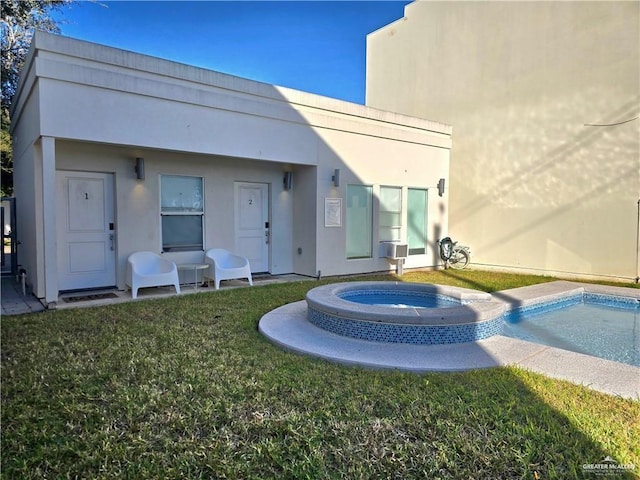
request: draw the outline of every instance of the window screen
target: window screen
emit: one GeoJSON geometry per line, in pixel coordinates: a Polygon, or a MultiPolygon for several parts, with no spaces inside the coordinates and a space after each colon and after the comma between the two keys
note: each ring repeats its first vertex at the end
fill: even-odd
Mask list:
{"type": "Polygon", "coordinates": [[[203,183],[202,177],[177,176],[163,175],[161,179],[161,205],[162,245],[163,251],[180,251],[203,250],[203,218],[204,214],[203,183]]]}

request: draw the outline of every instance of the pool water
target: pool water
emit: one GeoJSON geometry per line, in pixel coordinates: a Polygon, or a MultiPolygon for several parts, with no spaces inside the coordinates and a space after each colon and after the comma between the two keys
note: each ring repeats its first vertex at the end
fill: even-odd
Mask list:
{"type": "Polygon", "coordinates": [[[382,306],[396,308],[442,308],[460,306],[460,302],[452,298],[443,295],[408,292],[397,292],[388,290],[384,291],[362,291],[358,290],[343,293],[339,295],[340,299],[362,304],[376,306],[382,306]]]}
{"type": "Polygon", "coordinates": [[[640,367],[640,308],[637,304],[615,305],[586,302],[579,302],[560,308],[537,309],[537,311],[508,314],[505,318],[504,336],[510,337],[598,357],[640,367]]]}

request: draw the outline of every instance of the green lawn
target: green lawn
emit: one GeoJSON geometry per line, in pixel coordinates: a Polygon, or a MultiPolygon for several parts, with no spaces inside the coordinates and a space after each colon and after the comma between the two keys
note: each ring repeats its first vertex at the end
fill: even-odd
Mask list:
{"type": "MultiPolygon", "coordinates": [[[[333,364],[288,353],[267,342],[256,329],[260,316],[278,306],[303,299],[308,289],[333,280],[298,282],[180,296],[87,309],[73,309],[2,318],[2,446],[1,475],[5,479],[56,478],[107,479],[117,478],[342,479],[442,479],[601,478],[583,471],[583,464],[599,463],[608,455],[622,464],[633,463],[640,475],[640,402],[617,398],[514,368],[498,368],[471,372],[415,374],[366,370],[333,364]]],[[[551,278],[468,271],[405,273],[403,280],[459,285],[490,291],[537,283],[551,278]]]]}

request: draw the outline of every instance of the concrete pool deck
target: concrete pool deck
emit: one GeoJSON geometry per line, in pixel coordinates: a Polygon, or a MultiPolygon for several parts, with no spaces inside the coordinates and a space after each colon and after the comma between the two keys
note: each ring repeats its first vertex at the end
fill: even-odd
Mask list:
{"type": "MultiPolygon", "coordinates": [[[[565,380],[605,393],[635,400],[640,399],[640,367],[629,365],[498,335],[474,342],[436,345],[419,345],[373,342],[341,336],[316,327],[307,321],[307,301],[299,301],[276,309],[263,316],[259,323],[259,331],[275,344],[294,352],[344,364],[361,366],[367,368],[400,370],[415,372],[440,371],[457,371],[513,365],[558,379],[565,380]]],[[[559,281],[497,292],[493,294],[494,301],[505,302],[507,309],[526,307],[586,292],[599,294],[621,296],[640,300],[640,290],[627,288],[559,281]]]]}

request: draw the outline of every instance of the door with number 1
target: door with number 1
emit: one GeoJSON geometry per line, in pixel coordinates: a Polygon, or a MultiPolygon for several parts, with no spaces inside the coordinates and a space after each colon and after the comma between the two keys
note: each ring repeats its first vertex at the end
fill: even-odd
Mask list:
{"type": "Polygon", "coordinates": [[[234,186],[235,206],[235,237],[236,253],[249,259],[252,273],[269,271],[269,250],[270,236],[269,221],[268,184],[236,182],[234,186]]]}
{"type": "Polygon", "coordinates": [[[113,175],[104,173],[57,171],[57,220],[58,286],[60,291],[116,286],[116,275],[114,193],[113,175]]]}

